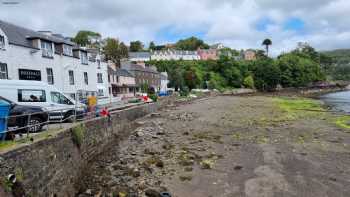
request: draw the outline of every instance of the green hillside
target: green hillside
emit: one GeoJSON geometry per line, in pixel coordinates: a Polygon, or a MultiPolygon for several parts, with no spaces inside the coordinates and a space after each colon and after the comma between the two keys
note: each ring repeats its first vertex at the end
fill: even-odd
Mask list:
{"type": "Polygon", "coordinates": [[[321,53],[332,58],[333,66],[332,66],[330,74],[333,79],[338,80],[350,80],[350,49],[336,49],[338,50],[326,51],[321,53]]]}

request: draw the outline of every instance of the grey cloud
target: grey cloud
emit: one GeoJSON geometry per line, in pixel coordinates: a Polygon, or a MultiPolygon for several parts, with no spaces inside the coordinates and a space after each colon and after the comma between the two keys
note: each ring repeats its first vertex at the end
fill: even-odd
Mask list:
{"type": "Polygon", "coordinates": [[[127,42],[131,40],[139,39],[146,43],[152,40],[158,40],[159,31],[168,27],[177,32],[191,32],[202,31],[206,32],[204,39],[212,43],[217,42],[222,42],[227,45],[237,48],[259,48],[261,40],[267,37],[273,38],[274,42],[273,50],[277,53],[295,46],[295,42],[302,40],[308,41],[320,48],[328,48],[347,47],[345,43],[349,43],[350,23],[348,9],[350,5],[349,0],[214,0],[92,0],[16,0],[22,3],[18,5],[6,6],[0,3],[0,19],[4,20],[36,30],[51,30],[65,35],[72,36],[79,30],[84,29],[100,32],[103,36],[116,37],[127,42]],[[290,17],[300,17],[306,24],[306,30],[305,35],[299,35],[295,32],[283,30],[283,22],[290,17]],[[263,17],[270,17],[277,23],[264,32],[260,32],[255,29],[256,22],[263,17]]]}

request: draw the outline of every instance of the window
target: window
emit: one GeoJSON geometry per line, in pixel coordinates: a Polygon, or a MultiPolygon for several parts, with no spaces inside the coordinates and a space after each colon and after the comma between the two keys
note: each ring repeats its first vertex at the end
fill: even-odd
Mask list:
{"type": "Polygon", "coordinates": [[[87,66],[88,62],[87,52],[81,51],[80,54],[81,62],[82,64],[86,64],[87,66]]]}
{"type": "Polygon", "coordinates": [[[23,89],[19,89],[18,92],[18,102],[46,102],[46,98],[45,91],[43,90],[35,90],[23,89]]]}
{"type": "Polygon", "coordinates": [[[0,49],[4,49],[5,47],[5,37],[0,35],[0,49]]]}
{"type": "Polygon", "coordinates": [[[73,56],[73,47],[69,45],[65,45],[64,43],[63,48],[63,53],[64,55],[73,56]]]}
{"type": "Polygon", "coordinates": [[[97,73],[97,82],[99,83],[103,83],[102,73],[97,73]]]}
{"type": "Polygon", "coordinates": [[[50,42],[45,41],[41,40],[41,44],[42,54],[43,57],[48,57],[52,58],[53,56],[53,52],[52,43],[50,42]]]}
{"type": "Polygon", "coordinates": [[[84,81],[87,86],[88,84],[88,73],[86,72],[84,72],[84,81]]]}
{"type": "Polygon", "coordinates": [[[98,68],[99,69],[101,69],[101,63],[99,59],[97,60],[98,68]]]}
{"type": "Polygon", "coordinates": [[[7,64],[1,63],[0,64],[0,79],[8,79],[8,77],[7,64]]]}
{"type": "Polygon", "coordinates": [[[70,85],[74,85],[74,72],[71,70],[69,70],[69,81],[70,85]]]}
{"type": "Polygon", "coordinates": [[[98,97],[103,97],[104,96],[104,92],[103,89],[98,89],[98,94],[97,92],[98,97]]]}
{"type": "Polygon", "coordinates": [[[70,105],[74,105],[70,100],[60,93],[58,92],[51,92],[51,101],[54,103],[61,104],[70,105]]]}
{"type": "Polygon", "coordinates": [[[110,75],[108,75],[108,82],[112,82],[110,80],[110,75]]]}
{"type": "Polygon", "coordinates": [[[47,76],[47,80],[48,84],[52,85],[53,83],[54,85],[54,77],[52,68],[46,68],[47,76]]]}

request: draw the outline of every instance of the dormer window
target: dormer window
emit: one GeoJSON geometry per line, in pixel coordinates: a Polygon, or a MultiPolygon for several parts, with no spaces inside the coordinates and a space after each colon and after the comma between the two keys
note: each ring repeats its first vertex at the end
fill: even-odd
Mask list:
{"type": "Polygon", "coordinates": [[[0,36],[0,49],[5,49],[5,37],[1,35],[0,36]]]}
{"type": "Polygon", "coordinates": [[[41,45],[42,55],[43,57],[47,57],[52,58],[53,56],[53,50],[52,43],[50,42],[45,41],[41,40],[41,45]]]}
{"type": "Polygon", "coordinates": [[[88,59],[87,52],[81,51],[80,54],[81,63],[84,64],[86,64],[87,66],[88,62],[88,59]]]}
{"type": "Polygon", "coordinates": [[[63,54],[69,56],[73,56],[73,47],[69,45],[65,45],[64,43],[63,48],[63,54]]]}

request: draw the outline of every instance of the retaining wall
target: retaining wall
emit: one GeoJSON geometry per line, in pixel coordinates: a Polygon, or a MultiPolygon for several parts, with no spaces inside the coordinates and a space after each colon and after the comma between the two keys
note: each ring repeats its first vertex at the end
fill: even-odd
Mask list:
{"type": "MultiPolygon", "coordinates": [[[[56,137],[39,141],[27,146],[16,149],[0,155],[0,177],[2,190],[8,189],[4,181],[9,174],[16,174],[21,181],[27,196],[39,197],[41,196],[45,197],[54,196],[61,197],[72,196],[76,193],[75,183],[79,182],[79,177],[89,160],[93,159],[98,154],[110,143],[116,143],[124,137],[129,135],[133,130],[134,125],[133,120],[154,112],[163,104],[169,103],[165,101],[157,103],[143,105],[120,111],[113,113],[110,121],[108,118],[101,118],[85,122],[75,128],[71,128],[59,133],[56,137]]],[[[0,196],[4,195],[0,190],[0,196]]]]}

